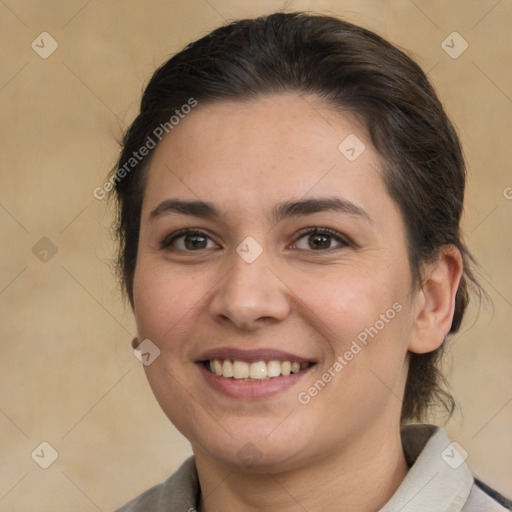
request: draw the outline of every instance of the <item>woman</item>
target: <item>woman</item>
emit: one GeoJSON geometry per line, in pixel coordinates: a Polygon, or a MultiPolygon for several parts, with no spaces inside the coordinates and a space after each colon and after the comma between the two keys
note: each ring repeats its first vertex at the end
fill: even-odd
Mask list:
{"type": "Polygon", "coordinates": [[[471,269],[471,257],[461,238],[460,225],[465,183],[464,160],[456,134],[426,76],[410,58],[374,33],[331,17],[279,13],[267,17],[234,22],[187,46],[155,72],[143,95],[140,113],[127,132],[119,162],[110,178],[118,204],[119,266],[121,278],[135,315],[138,335],[133,344],[155,395],[166,415],[190,442],[194,453],[169,480],[146,491],[118,511],[290,511],[500,511],[511,509],[508,501],[474,478],[465,463],[466,451],[450,442],[442,428],[420,422],[430,407],[442,402],[451,412],[454,400],[444,391],[438,366],[446,337],[459,329],[472,288],[479,290],[471,269]]]}

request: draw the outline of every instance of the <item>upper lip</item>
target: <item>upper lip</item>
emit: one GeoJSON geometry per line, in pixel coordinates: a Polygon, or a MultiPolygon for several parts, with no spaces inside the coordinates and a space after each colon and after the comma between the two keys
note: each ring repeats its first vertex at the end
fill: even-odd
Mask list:
{"type": "Polygon", "coordinates": [[[296,362],[302,363],[309,362],[315,362],[311,359],[302,357],[296,354],[271,348],[247,349],[242,349],[234,347],[220,347],[202,353],[196,360],[196,362],[202,362],[215,359],[222,360],[235,360],[244,361],[250,363],[260,361],[268,361],[272,360],[296,362]]]}

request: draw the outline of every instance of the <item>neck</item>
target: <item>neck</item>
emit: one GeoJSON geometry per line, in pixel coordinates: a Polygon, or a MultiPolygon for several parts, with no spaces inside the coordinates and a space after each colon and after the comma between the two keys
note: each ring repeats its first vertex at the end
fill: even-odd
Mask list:
{"type": "Polygon", "coordinates": [[[264,510],[268,512],[294,510],[321,510],[325,512],[374,512],[382,508],[395,492],[407,474],[407,466],[402,448],[399,429],[395,428],[396,432],[383,434],[382,430],[373,429],[341,452],[333,453],[312,463],[283,472],[260,472],[240,470],[219,463],[196,453],[196,461],[202,492],[199,512],[233,512],[241,510],[248,512],[264,510]]]}

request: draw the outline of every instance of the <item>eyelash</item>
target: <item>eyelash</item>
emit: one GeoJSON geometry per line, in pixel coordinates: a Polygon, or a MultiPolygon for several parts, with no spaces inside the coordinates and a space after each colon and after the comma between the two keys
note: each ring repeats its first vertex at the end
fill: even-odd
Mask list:
{"type": "MultiPolygon", "coordinates": [[[[310,252],[330,252],[330,251],[346,247],[353,246],[353,245],[346,237],[335,231],[329,228],[323,227],[315,227],[313,228],[305,228],[297,233],[297,240],[311,234],[321,234],[330,236],[335,240],[340,243],[341,247],[328,248],[328,249],[311,250],[310,252]]],[[[160,247],[163,250],[170,250],[172,243],[176,241],[176,240],[185,236],[194,235],[202,236],[212,239],[203,231],[191,228],[187,228],[178,231],[168,236],[161,242],[160,247]]],[[[197,251],[180,249],[175,249],[177,250],[187,252],[198,252],[205,249],[198,249],[197,251]]]]}

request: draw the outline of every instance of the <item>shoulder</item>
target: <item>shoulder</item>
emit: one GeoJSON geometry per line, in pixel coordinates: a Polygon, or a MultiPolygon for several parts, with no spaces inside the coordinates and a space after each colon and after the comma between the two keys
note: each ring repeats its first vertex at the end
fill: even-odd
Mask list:
{"type": "Polygon", "coordinates": [[[512,502],[490,487],[476,478],[465,506],[462,512],[484,512],[501,512],[512,511],[512,502]]]}
{"type": "Polygon", "coordinates": [[[194,457],[190,457],[165,481],[148,489],[124,505],[113,512],[167,512],[170,510],[180,510],[186,512],[190,509],[194,509],[196,505],[199,489],[197,474],[194,457]]]}
{"type": "Polygon", "coordinates": [[[410,467],[408,474],[393,497],[380,512],[392,512],[398,510],[405,512],[416,512],[420,510],[434,510],[442,512],[454,511],[463,512],[504,512],[512,510],[512,503],[493,489],[476,478],[466,463],[467,454],[458,443],[451,442],[443,428],[427,424],[411,424],[402,427],[402,443],[406,459],[410,467]]]}

